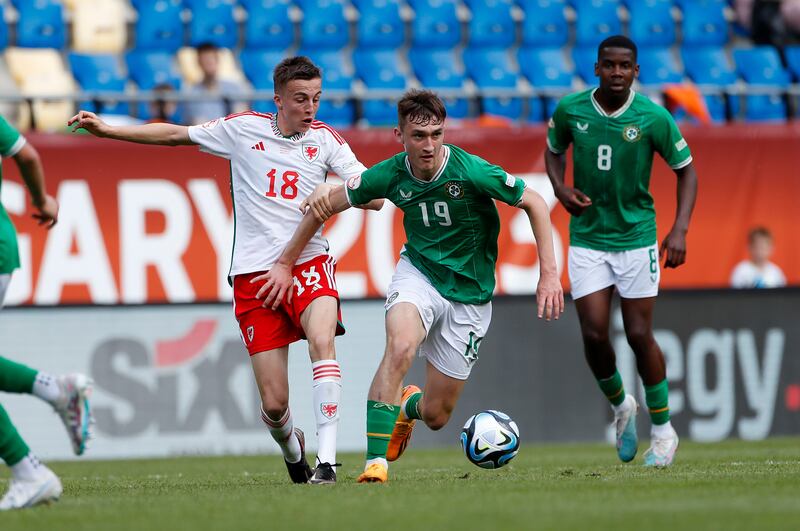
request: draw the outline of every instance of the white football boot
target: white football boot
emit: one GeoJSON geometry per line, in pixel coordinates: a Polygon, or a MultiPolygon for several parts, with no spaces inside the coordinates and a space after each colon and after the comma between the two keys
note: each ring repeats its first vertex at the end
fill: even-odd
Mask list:
{"type": "Polygon", "coordinates": [[[48,503],[58,500],[62,492],[62,485],[58,477],[48,468],[41,464],[40,471],[36,479],[31,480],[11,479],[8,490],[0,502],[0,511],[7,510],[27,508],[43,503],[48,503]]]}
{"type": "Polygon", "coordinates": [[[92,380],[83,374],[69,374],[56,377],[57,382],[61,392],[61,396],[54,405],[54,409],[59,415],[65,426],[71,442],[73,450],[76,455],[82,455],[86,449],[87,441],[92,437],[91,427],[94,422],[92,416],[89,398],[92,390],[92,380]]]}
{"type": "Polygon", "coordinates": [[[644,453],[645,466],[660,467],[666,467],[672,464],[679,442],[678,435],[672,427],[671,434],[664,438],[660,438],[652,437],[650,448],[644,453]]]}
{"type": "Polygon", "coordinates": [[[634,459],[638,450],[638,439],[636,425],[636,418],[638,410],[638,405],[636,400],[631,394],[627,394],[624,401],[627,407],[615,414],[614,421],[616,432],[616,447],[619,459],[624,462],[629,462],[634,459]]]}

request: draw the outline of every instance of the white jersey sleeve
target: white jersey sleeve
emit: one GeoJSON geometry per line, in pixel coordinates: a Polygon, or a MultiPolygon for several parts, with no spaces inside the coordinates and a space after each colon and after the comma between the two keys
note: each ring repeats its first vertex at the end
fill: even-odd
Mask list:
{"type": "Polygon", "coordinates": [[[342,180],[346,180],[354,176],[360,175],[367,169],[356,157],[346,142],[341,144],[335,143],[330,152],[328,164],[332,171],[336,173],[342,180]]]}
{"type": "Polygon", "coordinates": [[[236,144],[239,134],[239,130],[237,125],[241,123],[234,120],[229,120],[226,118],[218,118],[199,125],[191,126],[188,129],[190,140],[200,146],[201,151],[214,155],[228,159],[232,159],[236,148],[236,144]]]}

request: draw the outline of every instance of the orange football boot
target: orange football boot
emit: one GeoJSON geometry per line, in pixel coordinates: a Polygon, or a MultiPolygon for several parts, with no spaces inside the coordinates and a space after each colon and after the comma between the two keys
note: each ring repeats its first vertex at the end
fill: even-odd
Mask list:
{"type": "Polygon", "coordinates": [[[357,479],[357,483],[384,483],[388,482],[388,469],[380,463],[372,463],[357,479]]]}
{"type": "Polygon", "coordinates": [[[411,395],[421,392],[420,388],[414,385],[408,385],[403,388],[401,400],[401,411],[396,421],[387,450],[386,457],[387,461],[395,461],[403,454],[410,440],[416,420],[407,418],[404,412],[403,406],[411,395]]]}

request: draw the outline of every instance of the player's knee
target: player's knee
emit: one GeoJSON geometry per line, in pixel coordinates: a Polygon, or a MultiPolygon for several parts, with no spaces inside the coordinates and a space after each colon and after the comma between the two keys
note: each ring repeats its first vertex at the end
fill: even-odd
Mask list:
{"type": "Polygon", "coordinates": [[[272,403],[268,405],[262,402],[262,409],[269,419],[273,421],[277,421],[281,420],[286,413],[288,406],[288,400],[282,403],[272,403]]]}
{"type": "Polygon", "coordinates": [[[401,335],[390,336],[387,340],[387,355],[394,366],[410,366],[418,346],[410,339],[401,335]]]}
{"type": "Polygon", "coordinates": [[[600,345],[604,345],[609,342],[609,338],[608,331],[598,328],[588,327],[582,329],[582,336],[585,345],[592,347],[600,345]]]}
{"type": "Polygon", "coordinates": [[[426,426],[433,431],[437,431],[443,428],[448,422],[451,413],[441,410],[427,414],[423,413],[423,420],[426,426]]]}
{"type": "Polygon", "coordinates": [[[634,351],[635,352],[639,352],[647,350],[649,346],[654,340],[651,330],[646,327],[634,327],[626,331],[626,337],[629,344],[634,351]]]}
{"type": "Polygon", "coordinates": [[[316,359],[332,359],[334,350],[334,336],[327,334],[318,334],[308,339],[309,348],[313,357],[316,359]]]}

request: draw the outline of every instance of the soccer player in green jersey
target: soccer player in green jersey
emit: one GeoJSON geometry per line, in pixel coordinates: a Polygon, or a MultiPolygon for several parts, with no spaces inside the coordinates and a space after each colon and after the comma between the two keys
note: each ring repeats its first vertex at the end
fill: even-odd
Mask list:
{"type": "Polygon", "coordinates": [[[678,437],[670,422],[665,362],[652,331],[653,310],[660,277],[659,260],[665,256],[665,268],[677,267],[684,263],[686,254],[686,235],[696,196],[697,180],[689,148],[668,111],[630,89],[638,71],[636,45],[625,36],[613,36],[599,44],[595,73],[600,79],[599,87],[567,96],[560,101],[549,124],[545,161],[548,175],[558,198],[571,215],[568,265],[572,295],[578,312],[587,361],[601,389],[611,403],[615,414],[616,442],[619,458],[626,463],[636,456],[638,443],[635,420],[638,406],[633,396],[625,393],[609,337],[611,297],[615,289],[619,292],[626,338],[636,356],[638,370],[645,386],[646,400],[652,422],[651,446],[645,455],[645,466],[666,466],[671,464],[678,445],[678,437]],[[673,226],[658,249],[655,212],[648,185],[655,151],[669,164],[677,176],[678,208],[673,226]],[[574,187],[565,185],[566,150],[573,143],[574,187]]]}
{"type": "MultiPolygon", "coordinates": [[[[0,357],[0,392],[31,394],[49,403],[59,415],[66,427],[76,454],[83,454],[88,437],[91,418],[88,400],[90,380],[83,375],[73,374],[55,377],[0,357]]],[[[57,499],[62,491],[60,480],[50,469],[40,463],[16,430],[4,408],[0,404],[0,458],[10,467],[12,476],[8,490],[0,501],[0,511],[27,507],[57,499]]],[[[0,116],[0,156],[14,158],[29,192],[36,212],[32,216],[48,229],[56,224],[59,206],[55,198],[46,193],[43,168],[38,153],[14,127],[0,116]]],[[[3,304],[13,271],[20,266],[15,229],[4,208],[0,203],[0,309],[3,304]]],[[[0,170],[0,184],[2,184],[2,174],[0,170]]]]}
{"type": "Polygon", "coordinates": [[[499,221],[494,199],[521,208],[527,213],[539,250],[540,277],[537,289],[538,317],[557,318],[563,310],[563,294],[557,272],[548,207],[542,197],[501,168],[444,142],[446,107],[433,92],[411,90],[398,103],[399,126],[393,132],[405,151],[346,181],[345,186],[321,186],[303,202],[315,215],[306,215],[258,294],[267,306],[277,304],[285,297],[292,298],[291,268],[302,248],[324,219],[351,206],[362,205],[376,199],[389,199],[404,212],[403,222],[407,240],[387,292],[386,309],[386,350],[369,391],[367,405],[367,463],[359,482],[387,482],[389,461],[395,460],[405,451],[415,421],[420,418],[430,429],[440,430],[448,421],[478,355],[479,348],[491,321],[491,301],[494,289],[499,221]],[[428,360],[424,394],[417,386],[400,387],[417,351],[428,360]]]}

